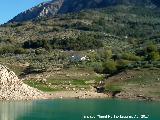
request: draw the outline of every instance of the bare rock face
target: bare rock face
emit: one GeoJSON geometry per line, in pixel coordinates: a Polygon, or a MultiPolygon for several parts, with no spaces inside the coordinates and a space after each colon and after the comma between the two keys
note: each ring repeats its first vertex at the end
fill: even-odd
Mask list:
{"type": "Polygon", "coordinates": [[[36,6],[21,13],[16,16],[11,20],[7,23],[16,22],[21,22],[35,19],[45,17],[49,17],[54,16],[58,12],[62,5],[64,0],[51,0],[53,1],[44,2],[36,6]]]}
{"type": "Polygon", "coordinates": [[[53,17],[57,14],[63,14],[73,12],[79,12],[79,11],[87,9],[102,8],[110,6],[122,5],[133,6],[149,7],[152,8],[159,7],[160,5],[160,1],[158,0],[50,0],[50,1],[42,3],[30,9],[19,14],[9,21],[8,22],[8,23],[17,22],[22,22],[26,21],[33,20],[46,17],[53,17]]]}
{"type": "Polygon", "coordinates": [[[25,84],[20,80],[18,78],[13,71],[11,71],[6,67],[2,65],[0,65],[0,100],[26,100],[39,99],[43,98],[43,93],[34,88],[31,87],[25,84]]]}

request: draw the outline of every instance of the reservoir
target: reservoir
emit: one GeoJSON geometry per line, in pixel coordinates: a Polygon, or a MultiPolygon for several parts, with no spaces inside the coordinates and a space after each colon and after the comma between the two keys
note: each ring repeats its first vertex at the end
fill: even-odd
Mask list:
{"type": "Polygon", "coordinates": [[[100,100],[96,99],[79,100],[71,99],[65,100],[61,99],[63,100],[49,100],[27,101],[20,101],[14,102],[8,101],[4,102],[0,101],[0,120],[160,120],[160,102],[156,102],[136,101],[127,100],[101,99],[100,100]]]}

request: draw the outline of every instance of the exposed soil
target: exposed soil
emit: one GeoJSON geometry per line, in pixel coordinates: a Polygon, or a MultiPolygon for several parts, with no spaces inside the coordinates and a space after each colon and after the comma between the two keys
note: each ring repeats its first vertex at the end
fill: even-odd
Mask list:
{"type": "Polygon", "coordinates": [[[122,89],[122,90],[113,97],[124,99],[128,99],[143,100],[153,101],[152,100],[160,101],[160,72],[156,72],[159,70],[142,69],[140,70],[130,70],[120,73],[117,75],[111,77],[106,80],[106,86],[117,86],[122,89]]]}

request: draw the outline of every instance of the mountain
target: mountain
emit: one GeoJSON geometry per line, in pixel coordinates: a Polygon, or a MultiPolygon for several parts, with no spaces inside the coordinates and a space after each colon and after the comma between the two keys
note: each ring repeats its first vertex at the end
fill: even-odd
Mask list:
{"type": "Polygon", "coordinates": [[[122,98],[142,98],[148,100],[156,99],[160,101],[159,94],[159,86],[154,86],[159,84],[160,72],[160,15],[159,2],[151,0],[55,0],[53,1],[45,2],[20,14],[9,22],[14,22],[0,26],[0,63],[14,70],[23,80],[22,82],[12,74],[14,74],[0,65],[0,93],[0,99],[19,99],[21,96],[23,99],[34,96],[34,98],[41,97],[41,94],[34,89],[27,86],[26,90],[26,84],[37,89],[51,93],[53,91],[84,91],[84,92],[92,90],[91,85],[114,96],[114,93],[122,91],[117,97],[122,98]],[[106,81],[103,87],[100,81],[105,81],[106,81]],[[12,98],[16,95],[18,98],[12,98]],[[139,95],[134,93],[141,93],[139,95]],[[10,78],[16,78],[15,80],[10,78]],[[2,96],[3,94],[8,96],[2,96]]]}
{"type": "Polygon", "coordinates": [[[54,0],[46,2],[45,2],[38,5],[34,7],[19,14],[9,21],[9,23],[14,22],[21,22],[31,20],[38,18],[45,17],[51,17],[56,15],[57,14],[61,14],[73,12],[78,12],[85,9],[89,9],[102,8],[112,6],[120,5],[135,6],[139,6],[146,7],[155,8],[160,6],[160,1],[158,0],[54,0]]]}

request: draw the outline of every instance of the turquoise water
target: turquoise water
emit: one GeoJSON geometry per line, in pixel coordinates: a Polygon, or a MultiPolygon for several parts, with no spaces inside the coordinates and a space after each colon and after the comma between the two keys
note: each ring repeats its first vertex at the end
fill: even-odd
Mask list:
{"type": "Polygon", "coordinates": [[[32,101],[8,102],[0,102],[0,120],[108,120],[156,120],[160,120],[160,102],[146,102],[122,100],[104,100],[106,99],[101,100],[97,100],[93,99],[94,100],[52,100],[32,101]],[[121,116],[119,115],[125,116],[129,116],[136,117],[135,119],[131,118],[125,119],[114,119],[115,116],[121,116]],[[145,115],[146,119],[139,117],[144,117],[140,115],[145,115]]]}

